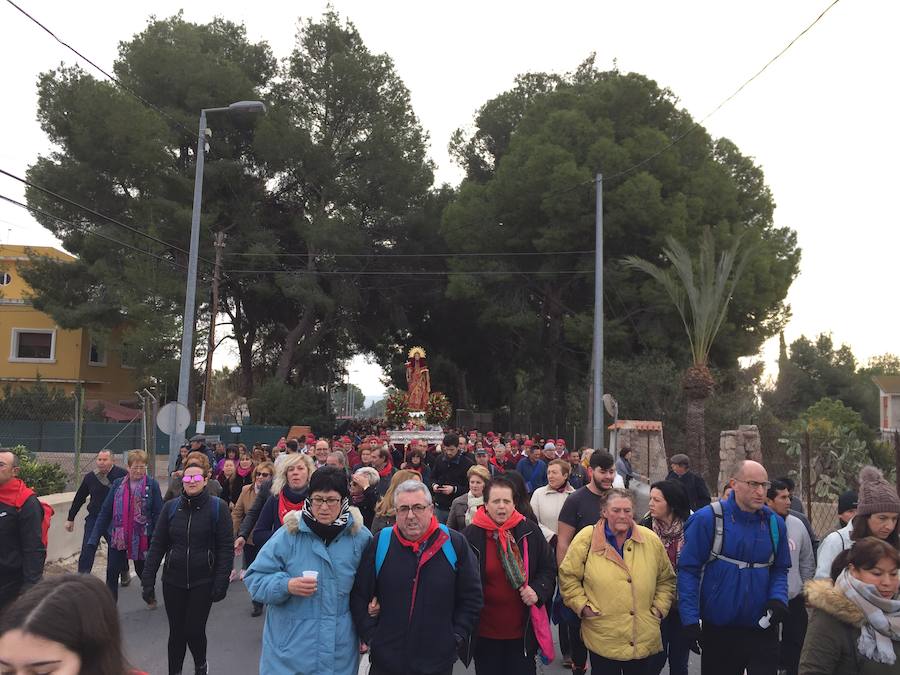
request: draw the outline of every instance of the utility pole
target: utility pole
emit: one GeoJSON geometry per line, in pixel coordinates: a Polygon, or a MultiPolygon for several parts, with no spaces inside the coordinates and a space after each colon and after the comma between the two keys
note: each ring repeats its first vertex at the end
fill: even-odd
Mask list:
{"type": "Polygon", "coordinates": [[[220,273],[222,254],[225,243],[225,233],[221,231],[216,233],[214,242],[215,254],[214,273],[212,283],[212,295],[210,313],[210,322],[206,369],[206,381],[204,391],[204,401],[202,422],[206,422],[206,409],[211,397],[213,369],[213,355],[216,343],[216,333],[215,328],[218,309],[220,273]]]}
{"type": "Polygon", "coordinates": [[[598,173],[595,177],[596,197],[595,232],[595,267],[593,339],[592,366],[592,395],[591,399],[592,421],[592,447],[599,450],[604,448],[603,424],[604,420],[603,411],[603,256],[602,186],[602,174],[598,173]]]}

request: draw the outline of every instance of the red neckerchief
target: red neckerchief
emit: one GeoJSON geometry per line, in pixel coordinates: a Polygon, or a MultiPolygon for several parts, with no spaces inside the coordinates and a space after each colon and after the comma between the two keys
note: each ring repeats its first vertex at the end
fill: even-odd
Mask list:
{"type": "Polygon", "coordinates": [[[424,544],[439,527],[439,524],[435,516],[433,516],[430,524],[424,535],[418,540],[414,542],[404,538],[399,529],[398,524],[393,526],[394,533],[401,544],[412,549],[414,553],[418,555],[421,544],[424,544]]]}
{"type": "Polygon", "coordinates": [[[393,468],[392,466],[392,462],[388,461],[382,469],[378,471],[380,479],[387,479],[390,475],[393,468]]]}
{"type": "Polygon", "coordinates": [[[568,481],[565,481],[560,488],[557,489],[549,488],[563,494],[567,492],[569,486],[568,481]]]}
{"type": "Polygon", "coordinates": [[[0,487],[0,502],[12,505],[14,508],[19,509],[23,506],[25,502],[34,492],[29,488],[25,484],[21,479],[16,478],[12,478],[0,487]]]}
{"type": "Polygon", "coordinates": [[[302,510],[304,506],[305,500],[302,500],[298,503],[291,502],[285,495],[284,491],[279,493],[278,512],[279,522],[283,524],[284,518],[288,512],[302,510]]]}
{"type": "Polygon", "coordinates": [[[520,512],[514,511],[506,521],[500,525],[493,521],[483,508],[479,508],[473,517],[472,524],[488,532],[498,532],[499,536],[498,541],[505,552],[508,546],[508,542],[511,537],[510,531],[526,518],[520,512]]]}
{"type": "Polygon", "coordinates": [[[496,457],[492,457],[490,461],[490,464],[494,466],[500,473],[505,473],[505,469],[501,464],[497,462],[496,457]]]}

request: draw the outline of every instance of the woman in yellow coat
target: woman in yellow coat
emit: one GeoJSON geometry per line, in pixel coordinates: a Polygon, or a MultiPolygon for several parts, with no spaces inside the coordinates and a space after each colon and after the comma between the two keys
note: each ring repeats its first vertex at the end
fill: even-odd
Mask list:
{"type": "Polygon", "coordinates": [[[675,594],[675,576],[664,547],[655,532],[634,522],[634,501],[630,491],[614,488],[608,492],[601,518],[595,526],[583,528],[574,538],[559,569],[559,583],[563,600],[581,619],[581,636],[590,653],[591,671],[594,675],[629,675],[647,673],[650,657],[662,650],[660,623],[670,610],[675,594]]]}

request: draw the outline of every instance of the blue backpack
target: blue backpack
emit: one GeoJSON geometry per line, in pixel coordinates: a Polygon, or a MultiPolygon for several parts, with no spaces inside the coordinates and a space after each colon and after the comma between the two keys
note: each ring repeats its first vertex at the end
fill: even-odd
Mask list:
{"type": "MultiPolygon", "coordinates": [[[[379,531],[375,559],[375,563],[376,579],[379,574],[382,567],[389,548],[392,531],[392,527],[386,527],[379,531]]],[[[457,564],[458,560],[456,552],[452,545],[452,541],[449,537],[449,531],[446,525],[440,523],[439,528],[448,535],[448,539],[442,545],[441,550],[455,572],[457,568],[457,564]]]]}

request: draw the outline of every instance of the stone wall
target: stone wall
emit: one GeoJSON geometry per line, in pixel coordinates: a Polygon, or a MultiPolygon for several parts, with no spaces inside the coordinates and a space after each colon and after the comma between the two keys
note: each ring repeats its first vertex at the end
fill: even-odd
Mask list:
{"type": "Polygon", "coordinates": [[[736,430],[729,430],[720,432],[720,470],[715,492],[720,491],[727,480],[731,478],[738,463],[746,458],[763,463],[761,441],[759,431],[756,425],[742,425],[736,430]]]}
{"type": "Polygon", "coordinates": [[[669,471],[661,426],[658,422],[649,424],[638,421],[621,420],[616,429],[616,449],[617,453],[621,448],[628,447],[632,449],[631,462],[633,468],[636,472],[649,477],[651,483],[665,478],[669,471]],[[658,428],[650,428],[651,424],[658,428]]]}

